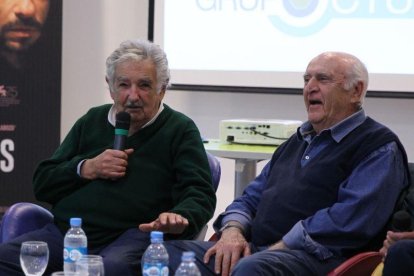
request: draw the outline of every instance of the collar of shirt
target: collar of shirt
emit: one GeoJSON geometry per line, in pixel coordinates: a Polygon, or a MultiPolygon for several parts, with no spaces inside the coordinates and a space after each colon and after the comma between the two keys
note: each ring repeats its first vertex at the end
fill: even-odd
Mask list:
{"type": "MultiPolygon", "coordinates": [[[[116,117],[116,111],[114,107],[114,105],[112,105],[108,113],[108,122],[115,127],[116,117]]],[[[140,128],[142,129],[150,125],[155,121],[162,111],[163,111],[164,107],[163,103],[161,103],[159,109],[153,118],[140,128]]]]}
{"type": "MultiPolygon", "coordinates": [[[[366,119],[366,115],[363,109],[362,109],[346,118],[335,125],[329,128],[322,131],[319,135],[326,133],[330,133],[331,137],[338,143],[353,130],[363,123],[366,119]]],[[[308,120],[298,128],[297,133],[298,137],[308,142],[309,144],[315,135],[315,133],[311,124],[308,120]]]]}

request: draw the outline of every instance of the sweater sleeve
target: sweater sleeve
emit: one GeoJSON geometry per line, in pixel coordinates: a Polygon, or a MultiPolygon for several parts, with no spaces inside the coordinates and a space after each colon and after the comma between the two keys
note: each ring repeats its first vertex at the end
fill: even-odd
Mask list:
{"type": "Polygon", "coordinates": [[[89,181],[83,179],[77,175],[77,166],[80,161],[89,157],[85,155],[78,155],[77,152],[78,143],[81,130],[82,120],[81,118],[74,125],[62,143],[55,152],[52,157],[41,162],[34,173],[33,181],[33,185],[35,197],[39,200],[53,204],[70,194],[89,181]]]}
{"type": "Polygon", "coordinates": [[[191,120],[186,125],[185,130],[175,139],[176,149],[174,156],[174,168],[177,174],[177,181],[172,190],[172,194],[174,205],[171,211],[172,212],[181,214],[189,220],[190,225],[180,237],[183,238],[193,238],[213,216],[216,204],[216,198],[212,183],[209,165],[204,147],[198,129],[191,120]]]}

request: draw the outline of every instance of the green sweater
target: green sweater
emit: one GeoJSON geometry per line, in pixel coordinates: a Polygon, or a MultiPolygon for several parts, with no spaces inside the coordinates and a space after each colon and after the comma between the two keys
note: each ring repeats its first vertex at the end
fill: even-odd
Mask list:
{"type": "Polygon", "coordinates": [[[215,193],[211,183],[211,175],[208,162],[198,129],[191,119],[165,105],[163,110],[153,124],[142,129],[127,139],[127,148],[134,148],[134,153],[128,157],[128,167],[126,176],[115,181],[102,179],[86,180],[77,175],[77,166],[81,160],[95,157],[106,149],[113,148],[114,128],[107,120],[110,104],[93,108],[77,121],[52,157],[40,163],[34,175],[34,191],[37,199],[52,204],[52,211],[56,223],[63,233],[67,231],[70,217],[79,217],[83,219],[83,228],[87,234],[89,247],[92,248],[110,243],[126,230],[132,228],[137,228],[139,224],[153,221],[161,212],[172,212],[180,214],[189,220],[189,227],[180,235],[165,237],[172,238],[193,239],[213,215],[216,202],[215,193]]]}

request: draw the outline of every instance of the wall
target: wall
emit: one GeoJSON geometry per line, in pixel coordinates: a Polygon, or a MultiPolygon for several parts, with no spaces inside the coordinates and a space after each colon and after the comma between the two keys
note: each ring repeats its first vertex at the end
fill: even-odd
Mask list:
{"type": "MultiPolygon", "coordinates": [[[[75,120],[86,112],[89,107],[110,102],[108,91],[104,79],[105,74],[104,67],[106,57],[123,40],[138,37],[146,38],[147,34],[147,16],[148,2],[132,0],[71,0],[63,2],[63,41],[62,104],[62,138],[66,135],[75,120]]],[[[194,119],[205,138],[218,137],[219,120],[233,118],[266,118],[306,120],[302,97],[295,95],[279,95],[207,92],[168,91],[165,98],[165,102],[174,108],[183,112],[194,119]]],[[[414,117],[414,100],[399,99],[367,98],[365,104],[367,114],[388,126],[398,134],[407,151],[410,161],[414,163],[414,129],[412,121],[414,117]]],[[[218,204],[215,216],[222,211],[232,199],[234,178],[234,161],[227,159],[220,159],[222,166],[222,179],[218,193],[218,204]]],[[[263,167],[264,161],[258,165],[259,170],[263,167]]],[[[207,236],[212,233],[211,226],[207,236]]]]}
{"type": "Polygon", "coordinates": [[[63,2],[63,26],[62,81],[62,129],[61,134],[62,138],[66,135],[73,123],[91,107],[97,105],[111,101],[105,80],[105,62],[108,55],[124,40],[134,38],[147,38],[148,20],[148,0],[123,0],[72,0],[63,2]]]}

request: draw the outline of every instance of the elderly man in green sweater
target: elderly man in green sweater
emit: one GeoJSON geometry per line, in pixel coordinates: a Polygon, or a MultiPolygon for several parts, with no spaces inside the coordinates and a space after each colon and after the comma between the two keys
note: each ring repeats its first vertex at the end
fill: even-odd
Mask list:
{"type": "Polygon", "coordinates": [[[0,245],[0,271],[12,275],[21,273],[18,263],[18,245],[25,240],[43,240],[49,243],[50,255],[49,263],[46,273],[63,269],[63,237],[71,217],[81,217],[88,240],[89,254],[98,254],[103,257],[106,275],[139,275],[141,257],[149,243],[149,232],[153,230],[164,231],[166,239],[193,239],[212,216],[216,202],[215,193],[212,187],[210,169],[199,131],[191,119],[162,103],[169,80],[168,62],[162,49],[148,41],[134,40],[124,42],[108,57],[106,78],[114,104],[108,104],[92,108],[76,122],[61,145],[51,158],[40,163],[34,175],[34,191],[37,199],[51,204],[55,222],[42,229],[23,235],[11,243],[0,245]],[[113,149],[116,114],[122,111],[129,112],[131,119],[125,150],[113,149]]]}

